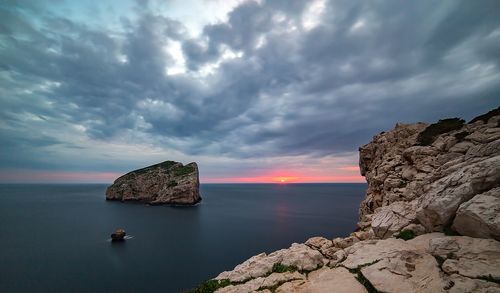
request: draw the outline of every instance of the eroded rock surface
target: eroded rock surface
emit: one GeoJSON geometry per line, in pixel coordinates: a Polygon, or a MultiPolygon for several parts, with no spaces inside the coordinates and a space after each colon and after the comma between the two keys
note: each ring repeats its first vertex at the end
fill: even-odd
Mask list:
{"type": "Polygon", "coordinates": [[[458,274],[462,276],[477,279],[490,277],[495,280],[500,280],[500,242],[492,239],[485,239],[462,236],[453,236],[449,237],[435,238],[430,240],[429,252],[443,261],[442,266],[443,271],[448,274],[458,274]]]}
{"type": "Polygon", "coordinates": [[[500,241],[500,186],[487,192],[477,195],[470,200],[460,205],[453,223],[454,230],[463,235],[467,235],[480,238],[493,238],[500,241]]]}
{"type": "Polygon", "coordinates": [[[361,173],[366,177],[368,184],[367,194],[360,207],[360,215],[359,228],[365,231],[372,230],[377,238],[388,238],[402,230],[424,227],[425,231],[413,231],[418,233],[427,232],[440,232],[450,228],[457,214],[457,210],[462,205],[454,229],[461,230],[460,234],[478,237],[490,237],[497,234],[498,220],[492,214],[497,214],[500,183],[500,117],[498,109],[479,119],[475,119],[473,123],[466,124],[458,119],[445,120],[430,126],[422,123],[412,124],[397,124],[393,130],[375,136],[371,142],[360,148],[360,161],[361,173]],[[447,130],[428,135],[431,128],[442,128],[447,130]],[[483,192],[488,194],[477,198],[469,204],[466,203],[483,192]],[[478,231],[469,228],[475,225],[481,225],[478,231]],[[492,204],[495,208],[484,208],[492,204]],[[451,127],[446,126],[451,123],[451,127]]]}
{"type": "Polygon", "coordinates": [[[294,243],[290,248],[276,251],[268,255],[264,253],[254,256],[236,267],[231,271],[227,271],[223,272],[216,277],[217,280],[228,279],[232,282],[243,282],[250,279],[265,276],[272,271],[273,266],[276,264],[281,264],[294,267],[301,271],[310,271],[322,266],[329,261],[317,250],[313,249],[306,245],[294,243]]]}
{"type": "Polygon", "coordinates": [[[272,288],[276,292],[333,292],[368,292],[378,291],[383,292],[472,292],[467,290],[480,290],[477,292],[498,292],[500,276],[500,243],[492,239],[481,239],[462,236],[447,236],[441,233],[428,233],[408,241],[392,238],[359,241],[344,249],[339,249],[336,254],[344,254],[333,262],[334,257],[320,258],[320,250],[330,240],[320,237],[315,237],[308,240],[309,246],[295,244],[291,247],[267,255],[261,254],[251,258],[231,271],[221,273],[216,279],[220,280],[227,279],[234,283],[215,292],[254,292],[272,288]],[[287,263],[294,263],[299,266],[289,265],[298,271],[280,273],[272,272],[273,266],[285,262],[289,256],[293,259],[287,263]],[[295,257],[302,254],[302,258],[295,257]]]}
{"type": "Polygon", "coordinates": [[[198,203],[201,199],[199,191],[199,177],[197,164],[193,162],[184,166],[180,163],[171,161],[167,161],[130,172],[116,179],[112,185],[106,189],[106,200],[135,201],[140,201],[152,204],[169,204],[190,205],[198,203]]]}
{"type": "Polygon", "coordinates": [[[364,293],[368,291],[357,281],[354,274],[350,273],[347,269],[341,267],[332,269],[327,267],[322,268],[314,271],[309,274],[306,280],[302,280],[286,283],[277,288],[276,292],[288,293],[289,292],[305,293],[314,292],[327,292],[350,293],[364,293]]]}

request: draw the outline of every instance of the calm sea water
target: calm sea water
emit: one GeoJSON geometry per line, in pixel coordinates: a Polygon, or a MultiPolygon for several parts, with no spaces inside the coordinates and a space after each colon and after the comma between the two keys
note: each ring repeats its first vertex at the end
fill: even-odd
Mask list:
{"type": "Polygon", "coordinates": [[[189,289],[224,270],[232,269],[235,265],[260,252],[268,252],[287,247],[293,242],[302,242],[310,237],[320,235],[327,237],[345,236],[354,230],[357,219],[358,207],[366,189],[366,184],[203,184],[201,188],[203,202],[195,207],[150,206],[142,204],[111,202],[104,201],[105,185],[0,185],[0,292],[178,292],[189,289]],[[133,238],[122,244],[111,244],[108,235],[117,228],[124,228],[133,238]]]}

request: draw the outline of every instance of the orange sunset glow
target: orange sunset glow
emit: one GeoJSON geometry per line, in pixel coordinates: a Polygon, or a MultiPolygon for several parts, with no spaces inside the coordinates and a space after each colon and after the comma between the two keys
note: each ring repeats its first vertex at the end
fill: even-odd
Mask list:
{"type": "Polygon", "coordinates": [[[204,183],[274,183],[278,184],[297,183],[322,183],[329,182],[333,183],[337,182],[352,183],[364,183],[365,179],[359,173],[359,167],[350,166],[348,167],[340,167],[338,172],[327,173],[314,170],[291,171],[289,170],[277,170],[269,172],[259,176],[243,177],[228,177],[220,178],[202,177],[201,180],[204,183]]]}

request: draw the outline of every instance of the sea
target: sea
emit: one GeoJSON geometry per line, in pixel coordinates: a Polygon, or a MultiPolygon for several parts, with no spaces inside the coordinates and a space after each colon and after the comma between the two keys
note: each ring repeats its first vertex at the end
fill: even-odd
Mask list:
{"type": "Polygon", "coordinates": [[[0,292],[184,292],[225,270],[230,270],[253,255],[289,247],[294,242],[303,242],[314,235],[330,238],[346,236],[355,230],[358,214],[358,208],[367,188],[367,184],[202,184],[200,188],[202,202],[195,206],[151,206],[139,203],[124,203],[105,200],[106,184],[74,184],[46,184],[34,185],[2,184],[0,188],[0,292]],[[118,228],[125,229],[128,235],[125,243],[111,243],[110,234],[118,228]]]}

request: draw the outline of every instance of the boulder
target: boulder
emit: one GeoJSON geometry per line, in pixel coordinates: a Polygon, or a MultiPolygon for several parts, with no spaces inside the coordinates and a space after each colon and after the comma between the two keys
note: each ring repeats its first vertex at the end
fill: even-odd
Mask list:
{"type": "Polygon", "coordinates": [[[321,266],[327,262],[321,253],[316,250],[310,248],[303,244],[293,244],[290,248],[284,251],[282,255],[282,259],[281,263],[284,265],[297,267],[299,270],[306,271],[310,271],[315,269],[321,266]]]}
{"type": "Polygon", "coordinates": [[[344,250],[348,257],[342,262],[342,266],[343,266],[349,269],[356,269],[361,266],[375,262],[394,254],[395,252],[409,250],[415,250],[415,247],[402,239],[389,238],[384,240],[368,240],[356,243],[350,247],[344,250]]]}
{"type": "Polygon", "coordinates": [[[416,220],[416,209],[414,203],[404,202],[399,201],[391,204],[387,206],[382,207],[376,210],[373,216],[372,223],[372,228],[376,237],[382,239],[387,238],[400,231],[411,223],[416,220]]]}
{"type": "Polygon", "coordinates": [[[449,274],[458,274],[465,277],[472,278],[487,278],[491,276],[491,279],[500,280],[500,242],[492,239],[487,239],[473,238],[465,236],[455,236],[451,237],[434,238],[430,240],[429,249],[431,254],[439,259],[443,262],[442,267],[443,271],[449,274]]]}
{"type": "Polygon", "coordinates": [[[197,164],[193,162],[184,166],[183,164],[171,161],[167,161],[130,172],[116,179],[112,185],[106,189],[106,200],[135,201],[140,201],[152,204],[161,204],[192,205],[198,203],[201,199],[199,191],[199,177],[197,164]]]}
{"type": "Polygon", "coordinates": [[[500,241],[500,187],[497,187],[486,192],[475,196],[474,198],[460,205],[453,223],[453,228],[462,235],[481,238],[493,238],[500,241]]]}
{"type": "Polygon", "coordinates": [[[372,284],[374,288],[380,292],[392,292],[396,293],[401,292],[445,292],[443,288],[448,284],[441,274],[437,261],[431,255],[417,250],[401,250],[393,253],[373,264],[361,268],[362,275],[372,284]]]}
{"type": "Polygon", "coordinates": [[[427,191],[418,202],[417,217],[420,223],[429,231],[443,231],[443,228],[451,224],[458,208],[461,204],[469,200],[476,195],[492,188],[500,181],[500,155],[471,164],[465,165],[451,174],[440,179],[434,182],[429,186],[427,191]]]}
{"type": "Polygon", "coordinates": [[[339,237],[332,240],[334,246],[338,248],[343,249],[351,246],[355,243],[359,242],[360,241],[357,237],[353,236],[348,236],[350,237],[342,238],[339,237]]]}
{"type": "Polygon", "coordinates": [[[241,264],[237,265],[232,271],[226,271],[219,274],[215,279],[221,280],[224,279],[228,279],[232,282],[244,282],[247,280],[264,276],[271,272],[274,265],[277,264],[293,267],[301,271],[310,271],[322,266],[329,261],[317,250],[313,249],[306,245],[294,243],[290,248],[276,251],[268,255],[264,253],[254,256],[241,264]]]}
{"type": "Polygon", "coordinates": [[[121,229],[117,229],[114,233],[111,234],[111,238],[112,242],[117,242],[124,241],[125,239],[126,234],[125,230],[121,229]]]}

